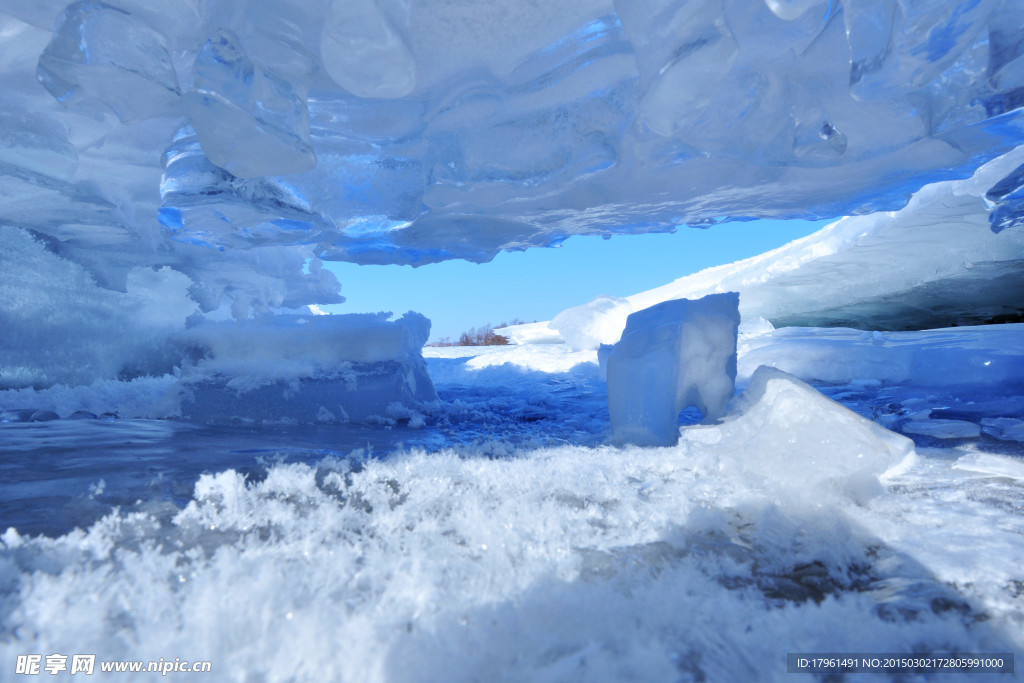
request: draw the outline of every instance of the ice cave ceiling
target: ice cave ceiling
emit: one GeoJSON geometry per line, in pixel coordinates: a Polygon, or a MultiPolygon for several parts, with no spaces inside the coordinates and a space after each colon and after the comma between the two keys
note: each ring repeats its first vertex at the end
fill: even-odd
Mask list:
{"type": "MultiPolygon", "coordinates": [[[[337,301],[337,282],[311,259],[418,265],[454,257],[485,262],[501,250],[550,245],[576,234],[622,234],[709,225],[728,218],[789,217],[818,218],[899,209],[923,183],[968,176],[982,163],[1024,142],[1024,4],[1017,0],[577,0],[555,3],[502,0],[188,0],[156,4],[142,0],[5,0],[0,8],[0,76],[4,85],[0,113],[0,225],[31,230],[56,253],[87,268],[101,285],[122,291],[131,268],[168,265],[192,279],[194,297],[209,311],[228,293],[256,306],[337,301]]],[[[1024,171],[1018,168],[988,191],[993,231],[1015,227],[1024,213],[1024,171]]]]}

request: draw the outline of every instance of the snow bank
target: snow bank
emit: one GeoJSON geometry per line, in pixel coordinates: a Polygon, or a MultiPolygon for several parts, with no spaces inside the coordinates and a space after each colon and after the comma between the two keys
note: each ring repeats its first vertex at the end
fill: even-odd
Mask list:
{"type": "Polygon", "coordinates": [[[0,370],[0,389],[90,384],[98,380],[129,379],[145,375],[161,375],[169,372],[181,360],[170,338],[173,333],[184,328],[186,319],[197,310],[197,304],[188,297],[189,277],[168,268],[127,267],[124,272],[123,292],[99,286],[87,269],[63,259],[48,250],[45,243],[21,229],[0,226],[0,370]]]}
{"type": "Polygon", "coordinates": [[[907,206],[897,211],[848,217],[775,250],[731,264],[710,268],[649,291],[626,297],[634,308],[646,307],[665,299],[700,296],[719,291],[740,291],[743,318],[761,316],[778,326],[834,326],[902,330],[978,323],[1003,315],[1020,313],[1024,293],[1024,230],[993,231],[990,220],[996,207],[988,191],[1024,162],[1024,147],[980,167],[970,179],[929,184],[913,195],[907,206]]]}
{"type": "Polygon", "coordinates": [[[564,341],[560,335],[549,328],[547,322],[535,322],[509,326],[495,329],[495,333],[507,338],[510,344],[518,345],[531,344],[559,344],[564,341]]]}
{"type": "Polygon", "coordinates": [[[420,314],[410,312],[391,322],[391,313],[320,316],[268,316],[252,320],[202,324],[179,336],[193,360],[182,369],[179,387],[182,417],[216,423],[235,420],[272,422],[295,421],[302,423],[383,420],[409,416],[409,409],[421,409],[437,399],[420,352],[429,335],[430,321],[420,314]]]}
{"type": "Polygon", "coordinates": [[[613,441],[643,445],[673,445],[678,438],[677,419],[686,406],[696,406],[707,421],[722,417],[735,389],[737,328],[739,324],[738,294],[728,293],[708,296],[695,301],[683,299],[667,301],[629,315],[621,339],[612,346],[602,346],[599,353],[607,377],[609,409],[613,441]]]}

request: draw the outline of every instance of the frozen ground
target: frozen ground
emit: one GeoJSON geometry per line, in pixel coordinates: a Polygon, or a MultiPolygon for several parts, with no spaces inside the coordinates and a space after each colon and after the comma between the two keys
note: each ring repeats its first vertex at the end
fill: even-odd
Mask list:
{"type": "Polygon", "coordinates": [[[391,680],[784,680],[787,652],[1012,652],[1024,645],[1024,391],[1019,376],[956,375],[948,368],[973,364],[987,348],[1000,363],[1020,363],[1024,326],[1007,325],[894,335],[804,328],[740,335],[739,386],[762,385],[736,401],[721,425],[696,425],[700,415],[684,411],[679,445],[663,448],[609,447],[606,395],[593,352],[571,352],[566,344],[427,350],[428,367],[443,403],[424,425],[206,427],[166,420],[132,419],[127,407],[142,405],[139,382],[93,392],[90,410],[121,409],[123,418],[68,419],[72,398],[56,389],[0,392],[0,409],[56,410],[62,420],[2,423],[1,528],[11,527],[0,540],[0,671],[11,672],[20,653],[96,652],[100,659],[211,659],[217,680],[256,681],[391,680]],[[947,366],[907,377],[860,374],[874,359],[944,347],[947,366]],[[814,384],[767,375],[752,381],[752,362],[772,362],[814,384]]]}

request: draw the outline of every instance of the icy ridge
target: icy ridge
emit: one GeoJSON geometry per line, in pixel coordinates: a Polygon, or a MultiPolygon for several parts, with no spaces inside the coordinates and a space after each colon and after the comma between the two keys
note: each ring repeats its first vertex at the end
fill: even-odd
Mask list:
{"type": "Polygon", "coordinates": [[[1024,311],[1024,232],[1001,228],[996,215],[1007,206],[998,201],[1011,193],[998,187],[1002,178],[1024,183],[1019,170],[1024,162],[1024,149],[1019,149],[981,166],[969,179],[929,184],[913,195],[907,206],[897,211],[847,217],[774,250],[730,264],[709,268],[662,286],[618,299],[603,296],[562,312],[547,324],[548,332],[557,334],[577,350],[616,340],[630,312],[642,310],[663,301],[730,291],[740,292],[740,311],[745,320],[766,319],[776,326],[846,326],[871,330],[909,330],[1017,319],[1024,311]]]}

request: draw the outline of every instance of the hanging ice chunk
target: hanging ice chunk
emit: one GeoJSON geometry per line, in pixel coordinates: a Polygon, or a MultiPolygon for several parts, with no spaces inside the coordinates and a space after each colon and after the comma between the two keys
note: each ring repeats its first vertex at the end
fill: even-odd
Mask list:
{"type": "Polygon", "coordinates": [[[176,75],[166,48],[164,38],[133,14],[100,2],[89,0],[70,4],[60,17],[54,34],[39,60],[36,74],[41,84],[56,98],[65,104],[95,101],[113,110],[124,123],[155,116],[173,114],[179,105],[180,92],[176,75]]]}
{"type": "Polygon", "coordinates": [[[317,163],[310,139],[310,120],[305,98],[287,81],[254,64],[233,32],[223,28],[205,43],[195,62],[194,89],[184,96],[182,103],[204,151],[212,162],[240,178],[252,178],[267,175],[281,175],[311,170],[317,163]]]}
{"type": "Polygon", "coordinates": [[[415,60],[392,17],[408,13],[407,9],[403,11],[399,2],[389,3],[395,11],[389,14],[374,0],[330,0],[324,20],[321,41],[321,55],[324,68],[335,82],[359,97],[374,98],[398,98],[410,94],[416,85],[417,69],[415,60]]]}
{"type": "Polygon", "coordinates": [[[237,0],[235,5],[218,2],[208,15],[207,26],[225,28],[234,32],[247,55],[259,66],[288,81],[297,91],[306,89],[319,69],[319,58],[314,52],[321,29],[324,4],[321,0],[237,0]]]}
{"type": "Polygon", "coordinates": [[[1024,223],[1024,163],[990,188],[985,195],[985,199],[994,205],[989,214],[990,227],[993,233],[998,233],[1010,227],[1016,227],[1024,223]]]}
{"type": "Polygon", "coordinates": [[[892,55],[894,36],[894,24],[899,16],[896,0],[861,0],[844,7],[844,19],[851,52],[851,62],[850,85],[854,86],[870,75],[880,71],[892,55]]]}
{"type": "Polygon", "coordinates": [[[44,29],[48,31],[53,29],[56,19],[68,4],[65,0],[5,0],[3,7],[3,12],[33,26],[44,29]]]}
{"type": "Polygon", "coordinates": [[[737,332],[740,321],[738,293],[730,292],[710,295],[698,300],[679,299],[667,301],[629,315],[621,339],[613,346],[601,346],[600,355],[607,374],[608,396],[613,442],[642,445],[674,445],[678,439],[677,419],[682,409],[688,406],[697,406],[707,422],[723,416],[735,389],[737,332]]]}
{"type": "Polygon", "coordinates": [[[1018,88],[1024,87],[1024,5],[1016,0],[1004,0],[992,14],[989,21],[989,61],[987,71],[990,83],[999,90],[1008,91],[1018,88]]]}

